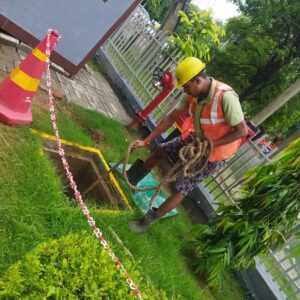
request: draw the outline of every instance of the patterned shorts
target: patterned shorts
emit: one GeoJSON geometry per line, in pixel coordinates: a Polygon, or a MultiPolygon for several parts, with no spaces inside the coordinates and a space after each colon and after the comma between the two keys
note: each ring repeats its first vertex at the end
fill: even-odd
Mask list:
{"type": "MultiPolygon", "coordinates": [[[[226,163],[223,161],[216,162],[208,162],[205,168],[198,175],[191,177],[187,178],[183,177],[177,179],[175,183],[176,190],[185,196],[188,194],[202,182],[203,180],[211,175],[223,166],[226,163]]],[[[186,145],[190,143],[194,140],[194,135],[190,135],[186,140],[182,140],[181,136],[175,138],[168,142],[160,144],[158,147],[165,150],[166,152],[177,160],[179,159],[178,155],[181,148],[186,145]]],[[[194,172],[201,167],[201,161],[194,166],[190,170],[194,172]]]]}

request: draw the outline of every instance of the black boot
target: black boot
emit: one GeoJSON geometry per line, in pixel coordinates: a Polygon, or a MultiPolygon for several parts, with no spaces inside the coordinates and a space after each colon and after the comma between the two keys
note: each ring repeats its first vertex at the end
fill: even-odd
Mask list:
{"type": "Polygon", "coordinates": [[[149,226],[155,221],[158,219],[159,219],[155,210],[157,209],[153,208],[152,208],[148,210],[148,211],[143,217],[137,220],[135,220],[129,221],[129,226],[133,231],[141,233],[146,231],[149,226]]]}
{"type": "Polygon", "coordinates": [[[139,181],[143,179],[150,171],[144,167],[144,161],[140,159],[137,159],[132,165],[129,170],[126,171],[127,176],[130,183],[135,186],[137,185],[139,181]]]}

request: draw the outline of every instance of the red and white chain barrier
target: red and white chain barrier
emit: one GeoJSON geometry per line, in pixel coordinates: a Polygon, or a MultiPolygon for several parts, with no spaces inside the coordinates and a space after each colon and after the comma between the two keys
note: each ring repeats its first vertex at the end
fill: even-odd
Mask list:
{"type": "MultiPolygon", "coordinates": [[[[93,218],[90,214],[88,209],[84,203],[82,199],[81,193],[78,191],[76,183],[73,178],[71,171],[69,169],[69,165],[65,157],[65,153],[62,147],[56,120],[55,109],[53,101],[50,68],[50,35],[53,30],[49,29],[47,33],[46,53],[47,57],[47,69],[46,67],[47,76],[48,102],[51,119],[59,153],[67,176],[70,182],[70,185],[74,192],[74,195],[83,213],[86,217],[88,222],[93,229],[94,233],[106,251],[119,269],[122,275],[124,275],[126,279],[126,283],[128,284],[134,295],[140,299],[143,299],[141,293],[132,280],[129,275],[124,266],[117,257],[112,251],[109,245],[106,240],[105,240],[101,231],[97,226],[93,218]]],[[[62,38],[59,36],[55,44],[62,38]]]]}

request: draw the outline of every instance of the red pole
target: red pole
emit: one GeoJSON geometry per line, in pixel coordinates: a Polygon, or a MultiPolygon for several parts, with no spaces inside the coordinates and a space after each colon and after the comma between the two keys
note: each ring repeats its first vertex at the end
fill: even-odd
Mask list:
{"type": "Polygon", "coordinates": [[[174,82],[172,74],[169,72],[165,72],[160,82],[160,86],[162,86],[163,90],[154,98],[152,102],[147,105],[144,109],[144,110],[137,112],[136,117],[136,119],[127,127],[130,129],[136,128],[139,124],[144,124],[149,114],[150,113],[170,94],[174,87],[174,82]]]}

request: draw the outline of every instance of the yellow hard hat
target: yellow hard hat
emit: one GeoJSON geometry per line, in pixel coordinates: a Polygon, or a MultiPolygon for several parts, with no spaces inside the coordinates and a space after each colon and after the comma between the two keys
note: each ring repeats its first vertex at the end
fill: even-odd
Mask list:
{"type": "Polygon", "coordinates": [[[176,88],[179,88],[190,80],[198,74],[205,68],[205,64],[200,60],[198,58],[192,57],[187,57],[178,64],[176,68],[176,78],[177,80],[176,84],[176,88]]]}

